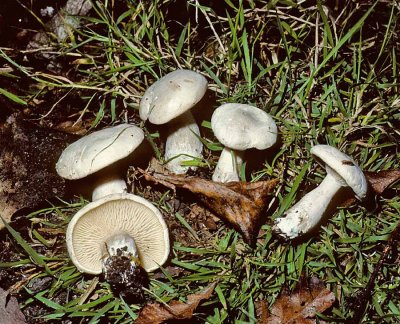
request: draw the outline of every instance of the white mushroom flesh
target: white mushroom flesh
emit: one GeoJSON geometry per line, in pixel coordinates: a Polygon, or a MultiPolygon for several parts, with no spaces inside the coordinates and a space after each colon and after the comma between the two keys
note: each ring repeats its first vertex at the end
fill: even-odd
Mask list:
{"type": "Polygon", "coordinates": [[[274,230],[284,237],[289,239],[293,239],[308,232],[316,226],[320,222],[322,217],[333,197],[342,186],[343,182],[338,182],[335,176],[328,174],[317,188],[308,193],[298,202],[288,210],[286,212],[283,217],[275,219],[275,223],[274,230]]]}
{"type": "Polygon", "coordinates": [[[126,157],[134,151],[142,142],[144,138],[144,133],[140,128],[133,125],[125,124],[124,124],[100,130],[83,137],[70,145],[63,151],[56,165],[56,171],[62,177],[69,180],[74,180],[83,178],[100,170],[126,157]]]}
{"type": "Polygon", "coordinates": [[[122,255],[131,258],[138,258],[138,252],[137,247],[135,241],[133,237],[126,233],[122,233],[111,237],[105,241],[106,246],[109,257],[110,256],[122,255]]]}
{"type": "Polygon", "coordinates": [[[207,80],[200,74],[193,71],[182,69],[169,73],[151,85],[144,94],[140,102],[139,112],[141,120],[148,120],[153,124],[164,124],[177,117],[189,110],[203,97],[207,89],[207,80]]]}
{"type": "Polygon", "coordinates": [[[200,130],[195,120],[190,112],[186,112],[170,123],[169,128],[169,134],[166,141],[165,150],[165,156],[166,166],[168,170],[176,174],[184,174],[190,169],[195,169],[195,166],[187,166],[183,165],[183,162],[202,158],[202,153],[203,145],[199,138],[200,136],[200,130]]]}
{"type": "Polygon", "coordinates": [[[119,193],[123,193],[127,192],[127,185],[124,179],[123,179],[118,175],[109,175],[105,177],[100,177],[96,182],[92,194],[92,201],[98,200],[108,195],[119,193]]]}
{"type": "MultiPolygon", "coordinates": [[[[149,120],[150,123],[159,125],[169,123],[169,135],[166,142],[165,153],[165,161],[171,160],[166,165],[169,170],[174,173],[181,174],[186,173],[189,167],[182,166],[182,162],[191,160],[202,157],[201,153],[203,145],[199,139],[200,131],[190,111],[203,97],[207,89],[207,80],[200,74],[193,71],[181,69],[170,73],[161,78],[149,87],[144,94],[140,103],[139,112],[141,120],[149,120]]],[[[190,169],[196,169],[192,165],[190,169]]]]}
{"type": "MultiPolygon", "coordinates": [[[[222,105],[215,110],[211,119],[211,125],[216,138],[227,148],[237,151],[244,151],[251,148],[255,148],[261,150],[268,148],[275,144],[277,140],[277,127],[272,117],[264,111],[251,105],[234,103],[228,103],[222,105]]],[[[236,161],[232,160],[223,150],[221,156],[222,161],[217,164],[213,178],[214,181],[224,182],[239,181],[238,165],[243,163],[242,157],[244,153],[235,153],[240,158],[236,161]],[[236,175],[233,173],[236,169],[236,175]]]]}
{"type": "Polygon", "coordinates": [[[222,151],[220,156],[216,167],[214,172],[212,176],[212,180],[216,182],[220,182],[225,183],[229,182],[240,181],[239,174],[240,168],[243,162],[243,151],[238,151],[232,150],[226,147],[222,151]]]}

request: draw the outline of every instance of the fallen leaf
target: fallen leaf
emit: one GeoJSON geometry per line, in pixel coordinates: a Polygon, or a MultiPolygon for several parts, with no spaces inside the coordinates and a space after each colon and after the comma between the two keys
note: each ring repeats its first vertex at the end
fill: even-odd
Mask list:
{"type": "Polygon", "coordinates": [[[14,297],[9,295],[9,293],[1,288],[0,289],[0,324],[17,324],[26,323],[25,317],[21,311],[17,299],[14,297]]]}
{"type": "Polygon", "coordinates": [[[392,184],[400,179],[400,170],[385,170],[387,171],[373,172],[364,172],[367,179],[372,189],[375,193],[375,194],[380,195],[392,184]]]}
{"type": "MultiPolygon", "coordinates": [[[[370,187],[372,195],[382,195],[384,191],[388,188],[394,183],[400,179],[400,170],[385,170],[387,171],[371,172],[365,171],[364,173],[370,187]]],[[[347,199],[341,203],[341,207],[347,207],[353,204],[357,201],[355,197],[352,197],[347,199]]]]}
{"type": "Polygon", "coordinates": [[[303,284],[290,294],[281,294],[272,306],[271,313],[264,323],[273,324],[298,323],[316,323],[315,317],[317,313],[321,313],[332,306],[333,302],[335,301],[335,297],[333,293],[324,287],[324,284],[319,279],[315,278],[311,278],[310,283],[303,284]]]}
{"type": "Polygon", "coordinates": [[[218,216],[228,222],[243,235],[244,241],[251,245],[255,243],[260,225],[263,211],[269,202],[268,196],[271,192],[278,182],[278,178],[266,181],[260,181],[251,183],[247,182],[240,182],[220,183],[196,177],[181,175],[171,175],[159,173],[152,173],[139,169],[137,170],[143,174],[146,180],[161,184],[173,190],[177,187],[186,189],[197,195],[200,200],[204,204],[218,216]]]}
{"type": "Polygon", "coordinates": [[[65,121],[60,123],[53,127],[55,129],[62,132],[77,135],[85,135],[90,127],[90,123],[85,123],[85,124],[81,121],[75,122],[75,123],[71,121],[65,121]]]}
{"type": "Polygon", "coordinates": [[[267,323],[268,317],[270,314],[268,309],[268,305],[266,301],[264,300],[260,300],[255,302],[256,314],[256,319],[257,319],[256,323],[258,324],[262,324],[267,323]]]}
{"type": "Polygon", "coordinates": [[[198,306],[201,301],[205,300],[210,298],[214,290],[216,283],[214,283],[198,294],[194,294],[188,295],[186,303],[174,300],[170,301],[167,305],[156,303],[148,304],[142,308],[140,312],[138,317],[135,322],[137,324],[155,324],[162,323],[168,320],[177,319],[179,320],[192,318],[193,313],[198,306]]]}

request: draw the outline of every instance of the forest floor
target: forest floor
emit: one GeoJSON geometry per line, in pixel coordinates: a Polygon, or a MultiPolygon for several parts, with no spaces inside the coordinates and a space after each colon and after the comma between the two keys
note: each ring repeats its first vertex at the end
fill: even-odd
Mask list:
{"type": "Polygon", "coordinates": [[[36,34],[49,24],[52,14],[47,5],[60,12],[66,1],[3,0],[0,5],[0,213],[9,225],[0,231],[0,309],[6,313],[5,293],[16,298],[27,323],[42,323],[55,320],[65,323],[77,322],[148,323],[179,320],[194,323],[234,323],[400,322],[400,316],[400,229],[399,145],[400,141],[400,5],[396,0],[330,1],[197,1],[114,1],[92,2],[90,10],[80,18],[80,24],[63,39],[51,35],[43,44],[31,46],[36,34]],[[144,289],[145,301],[132,303],[112,291],[104,278],[80,273],[72,263],[66,250],[65,233],[69,221],[78,210],[88,203],[90,188],[86,181],[66,182],[55,173],[55,163],[65,147],[87,133],[122,123],[132,123],[142,128],[151,144],[153,160],[162,165],[166,127],[143,122],[138,113],[140,99],[147,88],[166,73],[182,68],[197,71],[208,79],[208,91],[193,115],[200,126],[204,147],[203,158],[190,162],[198,168],[189,175],[210,180],[222,147],[214,136],[210,126],[211,115],[220,104],[230,102],[247,103],[262,109],[273,117],[278,127],[279,144],[265,151],[249,150],[240,173],[241,180],[249,182],[279,180],[269,196],[255,245],[247,245],[238,232],[203,205],[194,194],[157,185],[138,174],[138,168],[147,169],[151,156],[143,164],[131,166],[126,176],[135,193],[149,200],[160,209],[168,224],[172,245],[171,256],[162,269],[150,274],[150,285],[144,289]],[[334,208],[329,216],[312,234],[293,241],[282,241],[272,230],[274,219],[283,216],[286,210],[323,180],[326,172],[311,156],[310,148],[317,144],[330,144],[351,156],[369,176],[373,190],[370,200],[365,203],[352,199],[334,208]]]}

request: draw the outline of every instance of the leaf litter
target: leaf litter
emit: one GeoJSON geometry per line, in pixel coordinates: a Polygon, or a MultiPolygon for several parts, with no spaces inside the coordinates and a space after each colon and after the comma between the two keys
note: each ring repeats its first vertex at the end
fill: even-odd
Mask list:
{"type": "Polygon", "coordinates": [[[258,309],[259,323],[276,324],[287,324],[291,323],[302,324],[308,324],[317,323],[315,318],[317,313],[321,313],[330,308],[333,304],[335,300],[335,295],[325,287],[324,283],[314,276],[309,280],[303,280],[292,293],[282,293],[271,307],[271,312],[268,312],[265,302],[260,302],[258,309]]]}
{"type": "Polygon", "coordinates": [[[189,319],[193,317],[193,313],[201,302],[210,298],[217,283],[213,283],[206,288],[202,291],[195,294],[191,294],[187,296],[187,301],[183,302],[174,300],[170,301],[168,304],[152,303],[148,304],[142,308],[140,312],[138,317],[135,322],[137,324],[155,324],[162,323],[166,321],[175,319],[180,320],[189,319]]]}

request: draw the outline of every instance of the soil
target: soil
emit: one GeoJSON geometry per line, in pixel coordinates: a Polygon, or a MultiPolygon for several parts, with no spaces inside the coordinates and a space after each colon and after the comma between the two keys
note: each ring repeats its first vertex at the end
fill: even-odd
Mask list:
{"type": "Polygon", "coordinates": [[[35,207],[41,202],[56,196],[64,196],[65,192],[65,181],[57,175],[55,171],[55,164],[59,156],[66,145],[76,139],[72,135],[41,127],[28,120],[27,121],[21,113],[15,112],[7,116],[0,126],[0,213],[8,222],[17,210],[24,208],[35,207]]]}

